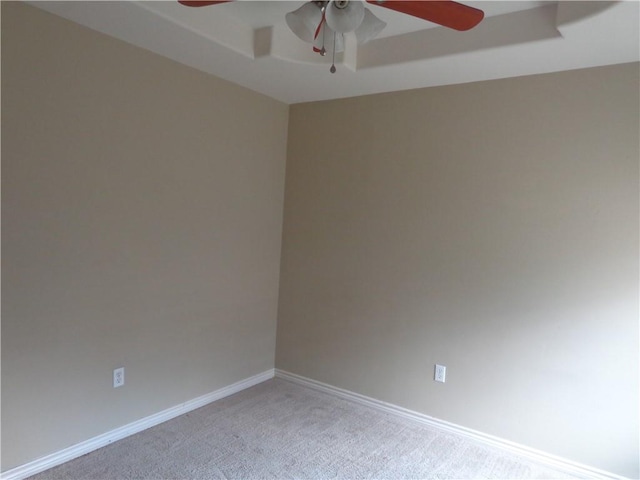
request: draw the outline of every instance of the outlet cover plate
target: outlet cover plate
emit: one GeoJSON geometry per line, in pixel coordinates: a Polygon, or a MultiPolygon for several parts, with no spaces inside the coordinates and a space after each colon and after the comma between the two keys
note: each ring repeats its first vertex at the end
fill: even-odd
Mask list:
{"type": "Polygon", "coordinates": [[[446,366],[445,366],[437,364],[435,365],[434,374],[434,380],[438,382],[445,383],[446,375],[446,366]]]}
{"type": "Polygon", "coordinates": [[[125,382],[124,369],[124,367],[116,368],[113,372],[113,387],[115,388],[123,386],[125,382]]]}

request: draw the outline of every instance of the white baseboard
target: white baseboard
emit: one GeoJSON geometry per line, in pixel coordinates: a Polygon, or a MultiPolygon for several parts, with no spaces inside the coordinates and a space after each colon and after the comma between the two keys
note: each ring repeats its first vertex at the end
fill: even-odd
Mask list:
{"type": "Polygon", "coordinates": [[[334,395],[379,410],[423,423],[445,431],[457,434],[478,442],[512,452],[537,462],[573,475],[607,479],[626,480],[624,477],[544,452],[513,442],[438,419],[394,405],[285,371],[272,369],[256,375],[131,423],[70,447],[1,473],[0,480],[21,480],[71,460],[107,445],[223,398],[231,395],[275,377],[283,379],[334,395]]]}
{"type": "Polygon", "coordinates": [[[624,477],[560,457],[510,441],[451,423],[372,398],[282,370],[276,368],[275,373],[276,377],[337,396],[387,413],[414,420],[451,433],[457,434],[477,442],[499,448],[522,456],[539,464],[565,472],[572,475],[606,479],[625,480],[624,477]]]}
{"type": "Polygon", "coordinates": [[[129,436],[196,409],[215,401],[231,395],[270,379],[274,377],[274,368],[199,397],[105,433],[75,445],[4,472],[0,473],[0,480],[21,480],[71,460],[129,436]]]}

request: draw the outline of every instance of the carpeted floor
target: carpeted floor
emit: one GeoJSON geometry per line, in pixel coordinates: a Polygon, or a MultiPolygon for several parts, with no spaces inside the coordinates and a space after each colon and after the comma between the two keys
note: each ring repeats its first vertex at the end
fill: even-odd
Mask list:
{"type": "Polygon", "coordinates": [[[478,444],[453,434],[442,432],[432,427],[371,409],[327,394],[279,379],[273,379],[142,432],[35,476],[30,480],[77,479],[87,480],[128,479],[449,479],[541,479],[574,478],[562,472],[552,470],[507,452],[478,444]]]}

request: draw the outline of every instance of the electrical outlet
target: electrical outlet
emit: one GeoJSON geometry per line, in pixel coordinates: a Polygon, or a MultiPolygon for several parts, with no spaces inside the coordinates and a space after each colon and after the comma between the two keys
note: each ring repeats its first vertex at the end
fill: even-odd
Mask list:
{"type": "Polygon", "coordinates": [[[434,373],[434,379],[435,381],[445,383],[446,373],[446,366],[436,364],[435,366],[434,373]]]}
{"type": "Polygon", "coordinates": [[[125,378],[124,367],[116,368],[113,372],[113,387],[115,388],[123,386],[125,382],[125,378]]]}

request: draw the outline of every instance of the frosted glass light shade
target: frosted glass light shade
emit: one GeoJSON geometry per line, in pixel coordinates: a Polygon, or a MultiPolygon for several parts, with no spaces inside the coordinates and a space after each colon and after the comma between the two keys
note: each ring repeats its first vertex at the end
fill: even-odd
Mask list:
{"type": "Polygon", "coordinates": [[[318,5],[312,2],[307,2],[299,8],[294,11],[290,12],[285,15],[286,22],[292,32],[302,40],[308,43],[314,43],[314,37],[316,30],[322,19],[322,13],[318,5]]]}
{"type": "Polygon", "coordinates": [[[361,0],[350,0],[345,8],[340,9],[334,6],[333,0],[326,7],[325,19],[323,23],[323,13],[321,7],[316,2],[308,2],[294,11],[287,13],[285,17],[287,25],[296,36],[302,40],[313,45],[314,49],[319,52],[324,47],[327,54],[344,52],[345,46],[343,33],[354,31],[355,36],[358,44],[365,43],[379,34],[386,24],[367,9],[361,0]]]}
{"type": "Polygon", "coordinates": [[[386,23],[377,17],[367,8],[365,8],[364,17],[362,22],[355,32],[356,39],[358,44],[363,44],[376,37],[385,27],[386,23]]]}
{"type": "Polygon", "coordinates": [[[335,1],[332,0],[327,6],[325,14],[327,25],[333,30],[339,33],[344,33],[353,31],[357,29],[363,21],[365,14],[365,9],[361,0],[350,0],[345,8],[339,8],[335,5],[335,1]]]}

